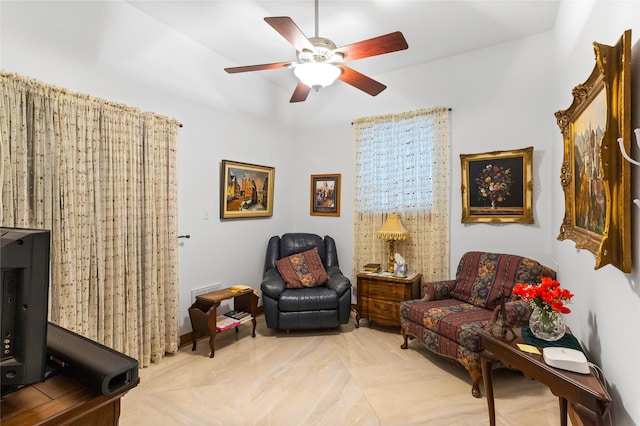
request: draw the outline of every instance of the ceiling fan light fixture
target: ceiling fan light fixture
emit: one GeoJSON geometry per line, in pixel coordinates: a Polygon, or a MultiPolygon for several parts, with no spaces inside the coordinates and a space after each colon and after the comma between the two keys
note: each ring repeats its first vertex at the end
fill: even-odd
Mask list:
{"type": "Polygon", "coordinates": [[[319,62],[306,62],[298,64],[294,67],[294,73],[299,80],[304,84],[315,89],[331,85],[342,73],[341,69],[334,65],[329,63],[319,62]]]}
{"type": "Polygon", "coordinates": [[[315,37],[308,38],[289,16],[264,17],[264,20],[297,50],[298,62],[281,62],[224,68],[226,72],[231,74],[244,72],[288,68],[293,68],[294,74],[299,80],[290,101],[292,103],[305,101],[311,89],[317,89],[331,85],[338,77],[343,82],[374,97],[387,88],[383,84],[343,64],[348,62],[407,49],[408,45],[402,33],[398,31],[343,46],[337,48],[334,42],[318,35],[318,0],[315,0],[315,37]]]}

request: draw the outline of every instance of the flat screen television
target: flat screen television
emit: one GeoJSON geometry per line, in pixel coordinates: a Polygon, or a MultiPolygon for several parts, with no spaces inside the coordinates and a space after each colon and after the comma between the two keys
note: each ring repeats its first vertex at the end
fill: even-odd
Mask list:
{"type": "Polygon", "coordinates": [[[2,348],[0,363],[0,380],[2,396],[23,386],[44,380],[47,347],[48,301],[50,270],[50,231],[44,230],[12,228],[0,227],[0,263],[1,275],[0,308],[2,348]]]}

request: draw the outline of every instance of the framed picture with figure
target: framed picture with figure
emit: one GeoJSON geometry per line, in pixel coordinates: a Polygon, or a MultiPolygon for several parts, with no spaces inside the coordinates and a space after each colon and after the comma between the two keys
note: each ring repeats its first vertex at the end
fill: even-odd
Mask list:
{"type": "Polygon", "coordinates": [[[595,270],[609,264],[625,272],[631,272],[631,225],[630,166],[621,153],[618,138],[624,151],[630,152],[631,125],[630,100],[631,68],[630,64],[631,48],[631,30],[626,30],[614,47],[594,42],[595,59],[596,63],[590,75],[585,82],[572,89],[573,101],[569,108],[555,112],[557,123],[563,136],[564,156],[560,172],[560,181],[565,195],[565,213],[557,240],[573,240],[577,248],[590,250],[596,258],[595,270]]]}
{"type": "Polygon", "coordinates": [[[271,217],[273,212],[274,175],[275,168],[226,160],[222,160],[221,168],[220,219],[263,217],[271,217]]]}
{"type": "Polygon", "coordinates": [[[315,216],[340,216],[340,174],[323,174],[321,175],[311,175],[310,204],[310,215],[315,216]]]}

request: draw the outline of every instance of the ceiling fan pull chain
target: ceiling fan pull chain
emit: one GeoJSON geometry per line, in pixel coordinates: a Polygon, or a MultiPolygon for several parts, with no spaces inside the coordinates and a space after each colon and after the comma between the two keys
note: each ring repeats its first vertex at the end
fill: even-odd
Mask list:
{"type": "Polygon", "coordinates": [[[319,11],[318,0],[316,0],[314,1],[315,5],[315,37],[318,38],[319,36],[319,11]]]}

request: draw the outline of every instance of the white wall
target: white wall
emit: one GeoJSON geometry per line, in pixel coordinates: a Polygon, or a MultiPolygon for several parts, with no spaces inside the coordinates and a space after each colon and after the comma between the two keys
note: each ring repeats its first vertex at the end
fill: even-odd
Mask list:
{"type": "MultiPolygon", "coordinates": [[[[247,76],[228,77],[221,71],[229,62],[122,2],[0,2],[0,65],[5,70],[37,78],[47,82],[174,117],[185,124],[180,133],[180,233],[193,236],[180,242],[181,334],[190,331],[187,313],[190,289],[217,282],[259,285],[267,237],[293,231],[306,231],[336,237],[342,270],[350,272],[352,247],[353,153],[351,120],[361,117],[438,106],[451,107],[451,274],[461,254],[470,249],[517,253],[529,256],[558,269],[560,282],[576,294],[573,311],[566,319],[593,359],[604,368],[614,400],[614,425],[640,424],[638,365],[640,310],[639,271],[626,275],[609,266],[595,272],[591,253],[575,249],[570,241],[555,241],[565,205],[559,179],[563,143],[552,113],[571,104],[571,88],[585,80],[593,66],[592,41],[614,43],[626,28],[634,28],[634,56],[638,56],[639,2],[564,2],[555,31],[375,77],[390,88],[374,98],[343,84],[335,84],[300,105],[281,105],[291,94],[269,86],[263,79],[247,76]],[[460,224],[460,154],[522,148],[534,145],[534,225],[460,224]],[[223,221],[218,220],[219,198],[219,162],[224,158],[276,167],[274,216],[270,219],[223,221]],[[340,218],[309,216],[309,178],[310,174],[342,173],[342,205],[340,218]],[[205,208],[211,212],[208,220],[202,217],[205,208]]],[[[639,265],[638,228],[633,228],[634,265],[639,265]]],[[[640,175],[634,171],[634,194],[637,198],[640,175]]],[[[633,79],[640,82],[639,61],[635,61],[633,79]]],[[[633,126],[639,127],[638,108],[634,110],[633,126]]],[[[634,209],[632,223],[638,224],[639,209],[634,209]]],[[[632,102],[640,102],[637,84],[632,102]]]]}
{"type": "MultiPolygon", "coordinates": [[[[570,313],[565,319],[588,353],[591,360],[603,368],[614,402],[612,410],[615,425],[640,424],[640,368],[637,363],[640,350],[640,248],[638,244],[640,233],[640,209],[631,206],[633,267],[631,274],[625,274],[610,265],[595,271],[595,258],[588,250],[577,250],[573,241],[555,241],[564,213],[564,196],[560,185],[553,185],[552,190],[552,254],[560,265],[558,278],[561,283],[575,293],[570,313]]],[[[640,127],[640,45],[640,2],[565,2],[560,7],[555,32],[554,110],[567,109],[573,100],[571,93],[572,88],[586,80],[595,65],[593,41],[613,46],[625,30],[632,29],[632,121],[632,128],[640,127]]],[[[553,137],[553,170],[559,170],[563,159],[562,137],[558,131],[553,137]]],[[[632,198],[638,198],[640,174],[632,165],[632,198]]],[[[637,148],[632,151],[638,157],[637,148]]]]}
{"type": "Polygon", "coordinates": [[[246,116],[229,113],[202,105],[194,106],[182,105],[182,112],[188,111],[180,139],[179,225],[181,234],[189,234],[192,238],[180,240],[180,279],[181,335],[191,331],[187,308],[193,302],[189,290],[221,282],[226,286],[242,283],[258,288],[263,270],[266,241],[271,236],[289,228],[294,214],[285,207],[290,202],[287,195],[295,178],[286,158],[279,154],[290,150],[290,136],[286,128],[281,132],[256,118],[249,118],[250,126],[246,116]],[[220,220],[220,162],[224,159],[276,167],[273,217],[248,220],[220,220]],[[204,209],[209,211],[209,219],[205,219],[204,209]]]}

